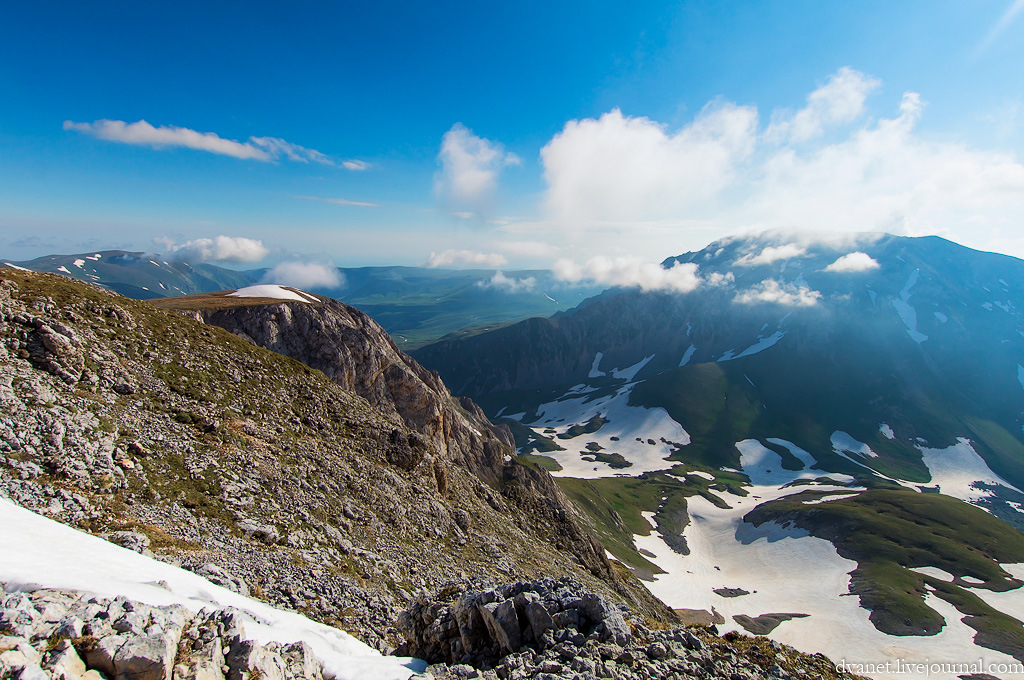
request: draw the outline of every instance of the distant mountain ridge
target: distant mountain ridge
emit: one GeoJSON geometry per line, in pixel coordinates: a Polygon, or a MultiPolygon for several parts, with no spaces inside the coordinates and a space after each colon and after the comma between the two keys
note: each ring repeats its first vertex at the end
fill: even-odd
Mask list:
{"type": "MultiPolygon", "coordinates": [[[[334,268],[342,285],[335,287],[304,286],[312,292],[333,297],[358,307],[378,321],[403,348],[416,347],[451,333],[470,334],[533,316],[545,316],[570,307],[599,291],[601,287],[569,285],[556,280],[549,270],[504,271],[475,269],[463,270],[400,266],[334,268]]],[[[234,270],[207,263],[196,263],[149,253],[113,250],[71,255],[50,255],[27,261],[0,261],[0,268],[6,266],[63,275],[100,285],[134,299],[149,299],[236,289],[266,281],[269,269],[234,270]]],[[[291,283],[271,278],[268,283],[291,283]]]]}

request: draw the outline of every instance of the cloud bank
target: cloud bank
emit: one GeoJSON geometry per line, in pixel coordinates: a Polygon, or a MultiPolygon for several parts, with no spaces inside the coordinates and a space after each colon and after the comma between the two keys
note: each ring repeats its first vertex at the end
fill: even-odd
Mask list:
{"type": "Polygon", "coordinates": [[[893,114],[871,115],[866,104],[881,89],[879,80],[848,67],[838,70],[808,96],[798,111],[772,111],[766,125],[756,107],[719,101],[707,105],[692,121],[676,129],[648,118],[629,116],[616,109],[595,118],[569,121],[541,150],[545,188],[541,220],[513,224],[505,231],[522,233],[559,232],[574,234],[580,245],[608,248],[608,239],[616,238],[636,250],[664,253],[666,238],[677,244],[669,252],[698,248],[726,234],[779,228],[839,232],[878,231],[910,236],[940,234],[976,247],[1024,253],[1024,241],[1015,229],[1024,219],[1024,166],[1009,153],[973,148],[965,144],[926,136],[917,131],[926,105],[918,93],[904,92],[893,114]]]}
{"type": "Polygon", "coordinates": [[[305,163],[311,162],[354,170],[364,170],[370,167],[367,162],[355,160],[337,161],[314,149],[307,148],[276,137],[250,137],[248,141],[242,142],[223,138],[212,132],[200,132],[187,128],[172,126],[155,127],[143,119],[133,123],[118,120],[101,119],[91,123],[66,120],[63,124],[63,130],[74,131],[108,141],[149,147],[157,149],[176,147],[187,148],[247,160],[273,162],[281,159],[305,163]]]}
{"type": "Polygon", "coordinates": [[[257,262],[263,259],[269,254],[269,250],[263,245],[262,241],[241,237],[232,237],[220,235],[213,238],[199,238],[179,244],[168,238],[158,238],[153,240],[164,247],[168,254],[180,260],[189,260],[203,262],[222,262],[245,263],[257,262]]]}
{"type": "Polygon", "coordinates": [[[266,272],[262,279],[262,283],[270,283],[284,285],[302,289],[320,288],[325,289],[335,289],[342,288],[346,282],[344,276],[333,265],[316,262],[289,261],[280,263],[266,272]]]}
{"type": "Polygon", "coordinates": [[[688,292],[696,289],[703,282],[698,275],[698,265],[691,263],[675,263],[671,268],[666,269],[657,263],[644,262],[634,257],[620,257],[614,258],[599,256],[590,259],[580,265],[571,260],[563,258],[556,261],[552,269],[556,279],[572,283],[586,281],[608,286],[637,287],[644,291],[661,291],[688,292]]]}
{"type": "Polygon", "coordinates": [[[766,247],[758,254],[749,253],[737,259],[734,263],[735,266],[749,267],[770,264],[777,261],[797,257],[806,254],[806,249],[794,244],[788,244],[775,247],[770,246],[766,247]]]}

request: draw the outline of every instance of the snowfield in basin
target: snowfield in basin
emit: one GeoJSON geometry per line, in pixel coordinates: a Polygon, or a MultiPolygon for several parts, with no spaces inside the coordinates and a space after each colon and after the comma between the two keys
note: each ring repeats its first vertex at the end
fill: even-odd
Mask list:
{"type": "Polygon", "coordinates": [[[80,590],[111,598],[121,596],[153,606],[178,604],[193,612],[206,608],[234,608],[244,613],[246,636],[260,643],[305,641],[324,665],[324,672],[342,680],[406,680],[426,667],[426,663],[416,659],[385,656],[344,632],[313,621],[299,614],[283,611],[215,585],[200,576],[120,547],[24,509],[0,497],[0,543],[5,547],[0,553],[0,580],[24,590],[43,588],[58,588],[80,590]]]}
{"type": "Polygon", "coordinates": [[[554,438],[555,443],[567,450],[541,453],[557,461],[563,468],[552,475],[591,479],[625,474],[633,477],[646,472],[670,469],[675,463],[665,460],[674,451],[671,442],[684,445],[690,442],[690,435],[661,408],[649,409],[628,404],[633,384],[626,384],[613,394],[592,399],[575,387],[557,400],[543,404],[536,410],[540,418],[527,424],[538,433],[554,438]],[[604,462],[584,460],[584,456],[592,457],[593,453],[586,449],[586,443],[595,442],[602,447],[601,454],[618,453],[633,465],[617,469],[604,462]],[[557,438],[556,434],[565,434],[574,425],[583,424],[595,416],[601,416],[609,420],[599,430],[567,439],[557,438]],[[549,429],[555,430],[555,434],[544,431],[549,429]]]}
{"type": "MultiPolygon", "coordinates": [[[[822,483],[782,488],[793,480],[824,477],[848,483],[852,478],[821,472],[783,470],[780,456],[755,440],[739,441],[743,471],[753,482],[747,497],[719,494],[731,507],[722,509],[700,496],[687,498],[690,521],[683,534],[692,553],[685,557],[673,551],[657,533],[633,537],[637,548],[651,553],[648,558],[668,573],[658,575],[647,587],[670,606],[682,609],[714,609],[726,619],[719,631],[747,632],[731,618],[736,615],[805,614],[809,616],[784,621],[768,636],[807,653],[822,652],[836,662],[877,663],[887,660],[964,662],[981,658],[987,663],[1020,664],[1010,656],[974,645],[975,630],[962,622],[963,616],[951,605],[929,593],[925,602],[948,622],[938,635],[927,637],[894,637],[878,631],[869,620],[869,612],[859,606],[858,598],[849,595],[850,575],[858,563],[842,558],[830,542],[809,535],[806,531],[769,522],[757,527],[743,521],[743,515],[762,503],[807,490],[842,492],[844,498],[861,489],[822,483]],[[713,591],[722,588],[741,588],[750,594],[726,598],[713,591]]],[[[1024,611],[1024,589],[1001,593],[972,589],[982,600],[1011,613],[1024,611]]],[[[881,680],[895,680],[914,676],[878,673],[872,676],[881,680]]],[[[1024,565],[1005,565],[1015,576],[1024,572],[1024,565]]],[[[931,674],[929,678],[956,680],[956,674],[931,674]]],[[[653,512],[644,514],[653,527],[653,512]]],[[[825,497],[837,501],[840,495],[825,497]]]]}

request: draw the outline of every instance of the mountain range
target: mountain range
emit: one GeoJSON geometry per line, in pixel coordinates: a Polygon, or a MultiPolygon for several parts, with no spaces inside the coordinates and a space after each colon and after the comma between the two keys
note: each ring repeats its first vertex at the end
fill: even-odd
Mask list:
{"type": "MultiPolygon", "coordinates": [[[[468,649],[472,635],[453,647],[428,633],[441,610],[460,611],[459,589],[546,576],[575,578],[597,596],[621,603],[652,629],[685,622],[756,635],[839,659],[980,657],[1003,665],[1024,661],[1024,298],[1024,262],[931,237],[911,238],[879,234],[833,238],[776,232],[726,239],[661,263],[677,275],[659,288],[563,288],[546,272],[510,272],[505,279],[534,282],[517,290],[497,290],[494,272],[398,268],[344,269],[345,289],[309,291],[268,283],[266,269],[241,272],[114,251],[6,264],[11,309],[4,314],[10,408],[1,491],[17,502],[101,535],[130,534],[191,570],[218,569],[270,602],[349,629],[382,650],[402,641],[395,622],[416,589],[438,586],[438,601],[417,600],[412,649],[468,649]],[[135,302],[102,289],[146,298],[156,288],[176,295],[135,302]],[[56,270],[64,279],[17,271],[56,270]]],[[[507,601],[528,629],[523,592],[546,593],[547,585],[486,595],[507,601]]],[[[505,645],[493,622],[481,644],[505,645]]]]}
{"type": "Polygon", "coordinates": [[[974,654],[971,643],[1024,659],[1023,610],[1019,596],[1024,555],[1024,318],[1024,263],[1007,256],[977,252],[936,237],[911,238],[877,234],[830,240],[779,232],[721,241],[665,261],[663,268],[684,267],[692,274],[688,290],[611,289],[562,314],[530,320],[468,338],[443,340],[414,351],[417,360],[439,372],[453,391],[468,394],[515,433],[521,457],[553,472],[616,557],[650,578],[652,591],[674,606],[737,616],[786,612],[812,615],[785,621],[773,635],[790,643],[818,639],[827,653],[922,643],[925,649],[960,626],[961,652],[974,654]],[[767,597],[764,589],[800,573],[812,584],[790,597],[767,597]],[[860,601],[841,621],[819,605],[835,608],[848,591],[860,601]]]}
{"type": "Polygon", "coordinates": [[[59,274],[93,283],[137,300],[229,290],[262,283],[293,285],[355,305],[379,322],[403,349],[410,349],[454,332],[472,333],[533,316],[546,316],[572,307],[602,289],[593,285],[569,285],[556,279],[550,271],[453,270],[440,268],[398,266],[339,268],[315,265],[315,276],[303,275],[309,265],[288,268],[235,270],[204,262],[190,263],[179,257],[166,257],[158,254],[115,250],[69,255],[49,255],[26,261],[0,261],[1,266],[59,274]]]}

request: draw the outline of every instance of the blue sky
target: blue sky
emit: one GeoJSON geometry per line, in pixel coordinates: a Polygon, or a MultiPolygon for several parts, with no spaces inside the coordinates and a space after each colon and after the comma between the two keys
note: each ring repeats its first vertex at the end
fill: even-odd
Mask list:
{"type": "Polygon", "coordinates": [[[1024,256],[1024,0],[977,0],[970,2],[689,2],[387,3],[5,3],[0,9],[0,255],[12,259],[117,247],[166,253],[209,243],[202,256],[235,267],[292,258],[348,266],[372,264],[477,265],[506,268],[587,262],[603,256],[658,261],[730,234],[765,228],[936,233],[981,248],[1024,256]]]}

